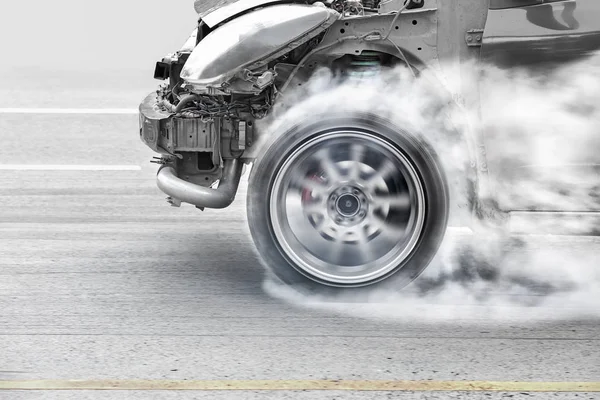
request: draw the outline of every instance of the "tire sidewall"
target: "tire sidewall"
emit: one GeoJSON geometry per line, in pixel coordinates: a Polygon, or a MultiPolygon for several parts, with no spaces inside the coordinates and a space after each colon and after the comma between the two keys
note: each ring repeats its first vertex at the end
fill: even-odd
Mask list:
{"type": "Polygon", "coordinates": [[[248,220],[253,240],[266,268],[285,283],[303,292],[334,294],[350,290],[354,292],[363,291],[374,287],[399,289],[407,285],[419,276],[437,252],[446,230],[449,211],[449,193],[446,178],[436,155],[431,146],[419,135],[401,128],[389,121],[368,113],[356,115],[330,115],[316,122],[305,123],[299,122],[288,129],[270,133],[270,138],[264,145],[260,155],[255,162],[249,180],[247,204],[248,220]],[[381,138],[406,156],[416,170],[424,190],[425,200],[425,217],[420,236],[414,249],[400,265],[387,274],[363,286],[334,286],[326,285],[308,277],[305,272],[298,269],[290,262],[278,243],[272,227],[270,208],[271,190],[278,172],[290,154],[301,145],[331,130],[345,128],[359,129],[381,138]]]}

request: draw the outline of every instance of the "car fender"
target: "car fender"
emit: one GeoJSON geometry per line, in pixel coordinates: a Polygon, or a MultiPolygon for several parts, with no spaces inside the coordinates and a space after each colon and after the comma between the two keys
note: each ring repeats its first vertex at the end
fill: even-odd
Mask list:
{"type": "Polygon", "coordinates": [[[296,0],[196,0],[194,4],[195,9],[201,19],[208,27],[213,28],[222,23],[234,17],[245,13],[256,8],[269,5],[281,3],[307,3],[306,1],[296,0]]]}

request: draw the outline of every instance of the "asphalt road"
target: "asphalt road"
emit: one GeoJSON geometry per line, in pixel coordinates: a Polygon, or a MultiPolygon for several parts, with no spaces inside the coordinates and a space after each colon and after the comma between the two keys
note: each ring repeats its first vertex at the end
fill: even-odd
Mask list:
{"type": "MultiPolygon", "coordinates": [[[[269,380],[281,383],[300,380],[425,381],[482,381],[542,382],[600,382],[600,318],[593,317],[594,305],[586,304],[592,315],[581,316],[576,308],[568,319],[570,303],[559,314],[555,307],[502,307],[506,315],[496,319],[487,309],[446,299],[430,307],[442,314],[451,309],[455,317],[438,319],[416,312],[393,317],[368,311],[390,308],[382,297],[361,312],[361,304],[347,306],[299,305],[264,290],[264,271],[253,249],[244,214],[244,187],[230,210],[200,212],[192,207],[170,208],[154,184],[155,167],[147,162],[152,155],[137,138],[137,115],[48,115],[0,114],[0,202],[0,380],[132,380],[217,381],[217,386],[239,380],[269,380]],[[105,170],[89,171],[51,167],[23,170],[23,165],[92,165],[106,166],[105,170]],[[121,171],[109,170],[111,166],[142,166],[121,171]]],[[[600,399],[600,393],[537,393],[525,390],[506,392],[375,391],[138,391],[0,391],[0,399],[245,399],[504,398],[600,399]]],[[[565,254],[598,253],[600,240],[583,238],[551,242],[550,248],[563,247],[565,254]]],[[[410,307],[421,305],[414,298],[410,307]]]]}

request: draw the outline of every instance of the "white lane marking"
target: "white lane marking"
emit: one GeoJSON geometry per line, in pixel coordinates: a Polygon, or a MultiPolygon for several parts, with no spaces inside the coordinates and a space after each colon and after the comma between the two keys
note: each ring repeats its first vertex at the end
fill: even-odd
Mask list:
{"type": "Polygon", "coordinates": [[[138,114],[138,109],[113,109],[105,108],[107,109],[75,108],[0,108],[0,114],[122,114],[129,115],[138,114]]]}
{"type": "Polygon", "coordinates": [[[0,164],[0,170],[9,171],[140,171],[142,166],[134,165],[38,165],[16,164],[0,164]]]}
{"type": "MultiPolygon", "coordinates": [[[[211,381],[188,380],[0,380],[0,390],[38,390],[42,391],[85,390],[126,390],[143,391],[156,390],[173,391],[177,390],[206,391],[323,391],[375,391],[386,392],[391,391],[414,392],[522,392],[527,394],[531,392],[544,392],[548,393],[565,392],[600,392],[600,382],[564,382],[466,381],[421,381],[345,380],[218,380],[211,381]]],[[[230,396],[236,398],[246,396],[230,396]]],[[[379,396],[369,396],[374,399],[379,396]]]]}

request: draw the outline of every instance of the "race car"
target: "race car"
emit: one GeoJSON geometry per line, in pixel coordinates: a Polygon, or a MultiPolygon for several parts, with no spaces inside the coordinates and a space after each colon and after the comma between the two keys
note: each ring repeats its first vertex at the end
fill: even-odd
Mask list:
{"type": "MultiPolygon", "coordinates": [[[[562,202],[528,197],[525,178],[548,173],[548,166],[532,164],[525,159],[502,157],[481,121],[459,126],[439,122],[434,135],[426,129],[453,113],[476,114],[483,120],[495,110],[486,109],[484,88],[473,97],[473,65],[489,64],[502,69],[518,67],[540,74],[591,57],[600,47],[600,2],[596,0],[220,0],[195,2],[199,23],[182,48],[157,62],[154,77],[164,82],[140,104],[140,139],[159,155],[157,183],[174,207],[186,202],[201,210],[226,208],[234,201],[244,166],[251,166],[247,199],[247,217],[254,243],[266,266],[285,283],[309,291],[334,292],[360,290],[383,286],[402,288],[419,276],[434,258],[453,218],[469,226],[483,221],[500,229],[509,229],[517,218],[531,217],[539,227],[547,216],[600,221],[600,187],[598,179],[579,183],[579,190],[599,195],[566,209],[562,202]],[[405,89],[426,80],[436,100],[425,105],[405,89]],[[462,149],[459,161],[445,162],[450,146],[462,149]],[[427,123],[415,124],[415,116],[427,123]]],[[[554,171],[599,176],[600,150],[587,161],[554,164],[554,171]]],[[[565,181],[552,189],[573,195],[573,181],[565,181]]],[[[594,221],[580,226],[599,226],[594,221]]]]}

